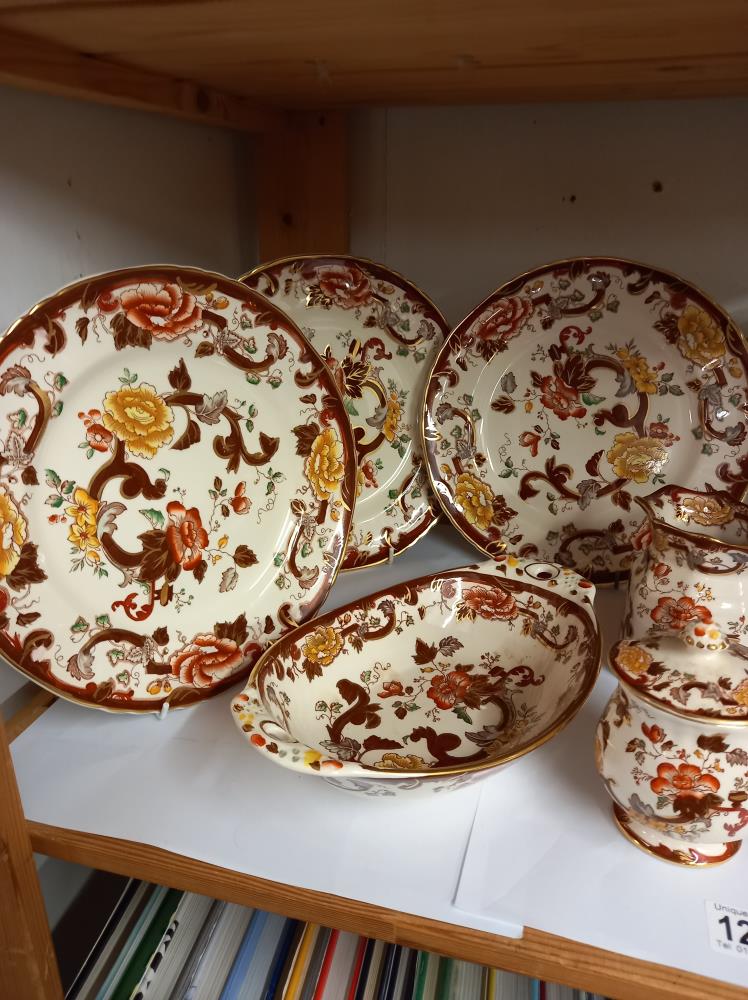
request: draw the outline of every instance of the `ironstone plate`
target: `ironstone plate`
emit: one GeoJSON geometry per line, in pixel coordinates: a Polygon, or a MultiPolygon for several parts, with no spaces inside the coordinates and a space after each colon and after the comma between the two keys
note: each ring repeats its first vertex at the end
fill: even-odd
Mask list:
{"type": "Polygon", "coordinates": [[[674,275],[623,259],[579,258],[542,266],[503,285],[458,324],[436,359],[426,391],[423,426],[429,474],[443,508],[459,530],[480,549],[493,557],[508,547],[522,555],[563,563],[601,584],[628,574],[633,555],[632,537],[642,518],[634,499],[672,481],[695,489],[726,489],[739,498],[748,483],[746,417],[748,356],[742,335],[728,315],[696,288],[674,275]]]}
{"type": "Polygon", "coordinates": [[[243,281],[267,295],[295,320],[330,365],[352,421],[359,456],[358,499],[343,570],[379,564],[415,543],[435,523],[439,512],[428,487],[419,434],[420,402],[426,374],[449,328],[434,303],[406,279],[382,265],[354,257],[304,256],[267,263],[244,276],[243,281]]]}
{"type": "Polygon", "coordinates": [[[29,678],[69,699],[110,710],[148,711],[196,702],[243,678],[262,650],[290,626],[313,615],[327,594],[341,562],[351,518],[356,472],[352,432],[331,373],[290,319],[260,295],[223,276],[191,268],[152,266],[116,271],[73,284],[33,308],[10,328],[0,343],[0,653],[29,678]]]}

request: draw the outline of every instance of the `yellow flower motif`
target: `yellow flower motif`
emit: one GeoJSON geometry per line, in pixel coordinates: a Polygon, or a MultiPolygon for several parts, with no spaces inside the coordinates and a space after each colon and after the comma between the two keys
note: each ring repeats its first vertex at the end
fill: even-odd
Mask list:
{"type": "Polygon", "coordinates": [[[330,626],[321,626],[307,638],[302,648],[303,655],[313,663],[323,666],[329,665],[340,652],[343,646],[343,641],[339,634],[330,626]]]}
{"type": "Polygon", "coordinates": [[[701,497],[691,496],[680,501],[677,516],[686,521],[692,520],[699,525],[706,526],[724,525],[733,519],[733,511],[728,504],[721,504],[716,497],[701,497]]]}
{"type": "Polygon", "coordinates": [[[21,548],[27,537],[27,521],[19,509],[15,501],[4,486],[0,485],[0,576],[6,576],[10,574],[17,564],[20,558],[21,548]]]}
{"type": "Polygon", "coordinates": [[[154,387],[145,382],[136,387],[128,386],[106,394],[103,405],[103,423],[127,448],[132,454],[147,458],[153,458],[161,446],[169,442],[173,435],[173,412],[157,393],[154,387]]]}
{"type": "Polygon", "coordinates": [[[384,770],[412,770],[427,769],[427,765],[421,757],[414,755],[400,755],[393,752],[389,752],[384,754],[380,761],[375,763],[374,767],[384,770]]]}
{"type": "Polygon", "coordinates": [[[454,495],[455,502],[462,511],[467,521],[482,530],[487,530],[493,518],[493,504],[494,496],[490,488],[476,477],[469,473],[462,473],[457,477],[454,495]]]}
{"type": "Polygon", "coordinates": [[[356,489],[356,493],[357,497],[360,496],[366,482],[363,470],[359,467],[357,471],[356,489]]]}
{"type": "Polygon", "coordinates": [[[615,658],[617,665],[628,674],[638,675],[646,671],[651,663],[653,658],[651,654],[645,649],[636,645],[622,644],[617,651],[615,658]]]}
{"type": "Polygon", "coordinates": [[[656,394],[658,389],[656,374],[649,366],[644,356],[632,353],[626,348],[621,348],[616,353],[635,384],[637,391],[649,394],[656,394]]]}
{"type": "Polygon", "coordinates": [[[617,476],[640,484],[645,483],[662,469],[668,460],[668,453],[659,440],[649,437],[640,438],[635,432],[625,432],[615,435],[613,445],[606,455],[608,461],[612,466],[617,476]]]}
{"type": "Polygon", "coordinates": [[[384,436],[389,443],[394,440],[401,414],[401,407],[395,392],[391,392],[390,396],[387,402],[387,408],[384,423],[382,428],[384,436]]]}
{"type": "Polygon", "coordinates": [[[72,505],[66,508],[66,512],[77,524],[82,526],[89,525],[95,525],[99,504],[97,500],[93,498],[83,488],[79,487],[75,489],[72,497],[73,501],[72,505]]]}
{"type": "Polygon", "coordinates": [[[304,754],[303,761],[305,765],[310,766],[316,763],[322,759],[322,754],[319,752],[311,750],[307,750],[304,754]]]}
{"type": "Polygon", "coordinates": [[[86,552],[90,549],[99,547],[100,543],[96,535],[95,523],[80,523],[76,521],[71,525],[68,535],[68,539],[80,550],[86,552]]]}
{"type": "Polygon", "coordinates": [[[710,315],[694,303],[686,307],[676,323],[680,334],[677,345],[681,353],[692,362],[703,367],[724,356],[726,349],[724,335],[710,315]]]}
{"type": "Polygon", "coordinates": [[[745,679],[735,690],[733,696],[735,701],[742,706],[748,707],[748,679],[745,679]]]}
{"type": "Polygon", "coordinates": [[[339,484],[345,473],[345,467],[343,463],[343,445],[338,437],[335,429],[328,426],[317,435],[312,445],[310,454],[305,463],[305,473],[311,484],[317,499],[326,500],[339,489],[339,484]]]}

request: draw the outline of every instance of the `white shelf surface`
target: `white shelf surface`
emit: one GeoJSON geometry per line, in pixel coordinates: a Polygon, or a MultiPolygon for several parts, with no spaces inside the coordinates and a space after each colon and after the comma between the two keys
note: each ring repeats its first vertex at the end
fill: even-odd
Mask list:
{"type": "MultiPolygon", "coordinates": [[[[745,907],[748,900],[748,849],[721,869],[687,872],[643,855],[616,833],[606,793],[592,764],[592,734],[613,679],[604,671],[588,704],[564,733],[539,750],[478,785],[416,801],[375,799],[343,792],[314,777],[292,774],[245,746],[229,716],[230,694],[219,696],[193,709],[171,712],[165,720],[97,712],[59,701],[13,743],[12,749],[26,816],[41,823],[142,842],[244,873],[512,937],[520,937],[525,925],[741,985],[748,985],[748,961],[708,949],[705,899],[745,907]]],[[[418,575],[477,561],[475,552],[446,525],[438,525],[427,538],[389,565],[338,577],[329,608],[418,575]]],[[[608,643],[618,636],[623,594],[601,590],[595,601],[608,643]]]]}

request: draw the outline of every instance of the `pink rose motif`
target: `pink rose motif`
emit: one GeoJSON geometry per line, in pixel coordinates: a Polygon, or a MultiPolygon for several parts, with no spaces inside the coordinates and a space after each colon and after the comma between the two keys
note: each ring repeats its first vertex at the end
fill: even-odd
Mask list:
{"type": "Polygon", "coordinates": [[[317,278],[321,290],[325,296],[344,309],[352,309],[365,304],[370,300],[372,294],[369,280],[360,268],[354,264],[332,264],[318,269],[317,278]]]}

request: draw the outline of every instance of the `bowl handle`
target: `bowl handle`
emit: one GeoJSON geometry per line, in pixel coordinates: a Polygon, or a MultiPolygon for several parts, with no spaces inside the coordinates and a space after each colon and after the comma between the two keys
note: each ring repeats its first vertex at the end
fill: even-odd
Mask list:
{"type": "Polygon", "coordinates": [[[529,581],[552,592],[561,593],[570,600],[591,612],[596,590],[593,584],[575,571],[556,563],[519,557],[508,554],[496,560],[486,561],[479,566],[481,571],[487,571],[525,582],[529,581]]]}

